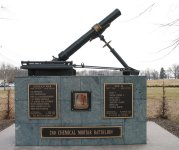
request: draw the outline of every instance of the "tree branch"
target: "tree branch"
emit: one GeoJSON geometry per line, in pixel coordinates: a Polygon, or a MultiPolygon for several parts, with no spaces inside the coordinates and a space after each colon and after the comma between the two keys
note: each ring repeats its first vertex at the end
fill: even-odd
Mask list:
{"type": "Polygon", "coordinates": [[[162,51],[172,47],[172,49],[166,54],[161,57],[158,58],[152,61],[157,61],[162,59],[172,53],[179,45],[179,38],[178,38],[176,39],[175,39],[173,43],[165,48],[159,51],[158,52],[158,53],[162,51]]]}
{"type": "Polygon", "coordinates": [[[179,24],[176,23],[179,23],[179,19],[177,19],[169,23],[165,24],[160,24],[159,23],[160,27],[173,26],[179,26],[179,24]]]}
{"type": "Polygon", "coordinates": [[[131,19],[129,20],[133,20],[141,16],[145,13],[147,12],[151,12],[151,11],[153,7],[156,3],[154,3],[149,6],[143,11],[138,14],[138,15],[131,19]]]}

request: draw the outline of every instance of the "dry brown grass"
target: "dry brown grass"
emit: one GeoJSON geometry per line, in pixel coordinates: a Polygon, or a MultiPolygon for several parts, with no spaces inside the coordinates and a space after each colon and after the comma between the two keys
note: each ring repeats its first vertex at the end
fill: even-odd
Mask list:
{"type": "MultiPolygon", "coordinates": [[[[148,87],[147,90],[147,112],[148,118],[155,118],[159,116],[160,116],[162,102],[162,98],[163,94],[162,87],[148,87]]],[[[179,88],[172,88],[166,87],[165,90],[166,92],[165,97],[166,95],[167,109],[167,115],[170,120],[177,122],[179,122],[179,88]]],[[[172,80],[165,79],[164,82],[165,85],[168,86],[178,86],[179,84],[179,80],[171,79],[172,80]]],[[[148,82],[147,80],[147,85],[150,86],[162,86],[163,84],[163,80],[149,80],[148,82]]]]}
{"type": "Polygon", "coordinates": [[[5,92],[2,88],[0,91],[0,120],[5,119],[7,119],[14,118],[15,114],[14,104],[14,100],[15,98],[14,97],[15,93],[14,95],[14,90],[12,90],[8,89],[10,90],[9,101],[9,111],[10,109],[9,117],[7,112],[8,110],[8,90],[5,90],[5,92]]]}
{"type": "Polygon", "coordinates": [[[162,80],[164,79],[161,79],[157,80],[148,80],[147,83],[148,86],[162,86],[163,84],[163,80],[164,82],[164,84],[167,86],[174,86],[179,85],[179,79],[166,79],[162,80]]]}

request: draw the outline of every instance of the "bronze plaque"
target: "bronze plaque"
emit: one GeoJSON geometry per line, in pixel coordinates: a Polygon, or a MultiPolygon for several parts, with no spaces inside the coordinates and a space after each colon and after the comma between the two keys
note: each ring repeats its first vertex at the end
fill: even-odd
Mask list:
{"type": "Polygon", "coordinates": [[[129,83],[117,84],[113,84],[113,83],[111,84],[105,84],[104,87],[104,114],[105,118],[129,118],[133,117],[133,84],[129,83]]]}
{"type": "Polygon", "coordinates": [[[122,137],[122,127],[120,126],[98,126],[96,127],[41,127],[41,138],[107,138],[122,137]]]}
{"type": "Polygon", "coordinates": [[[91,92],[87,91],[73,91],[71,94],[71,110],[90,110],[91,108],[91,92]]]}
{"type": "Polygon", "coordinates": [[[53,118],[57,118],[57,84],[45,83],[42,83],[38,84],[29,84],[28,88],[28,92],[29,108],[29,118],[32,119],[40,119],[53,118]]]}

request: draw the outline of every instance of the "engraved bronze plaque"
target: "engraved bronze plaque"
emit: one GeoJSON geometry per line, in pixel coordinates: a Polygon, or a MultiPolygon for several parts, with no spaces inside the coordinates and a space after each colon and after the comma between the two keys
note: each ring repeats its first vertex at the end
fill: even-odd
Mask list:
{"type": "Polygon", "coordinates": [[[41,127],[40,129],[41,134],[41,138],[107,138],[122,137],[122,127],[120,126],[97,126],[95,127],[41,127]]]}
{"type": "Polygon", "coordinates": [[[71,110],[90,110],[91,108],[91,92],[85,91],[73,91],[71,94],[71,110]]]}
{"type": "Polygon", "coordinates": [[[28,87],[28,100],[29,118],[32,119],[36,119],[57,118],[57,84],[45,83],[41,83],[37,84],[29,84],[28,87]]]}
{"type": "Polygon", "coordinates": [[[104,84],[104,114],[105,118],[129,118],[133,117],[133,84],[129,83],[117,84],[113,84],[114,83],[110,84],[104,84]]]}

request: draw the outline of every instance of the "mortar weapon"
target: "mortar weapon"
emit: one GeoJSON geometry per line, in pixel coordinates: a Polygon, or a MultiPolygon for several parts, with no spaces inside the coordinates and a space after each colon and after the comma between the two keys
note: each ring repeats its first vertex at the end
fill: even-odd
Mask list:
{"type": "Polygon", "coordinates": [[[54,56],[52,61],[22,61],[21,64],[22,64],[21,68],[24,69],[28,69],[28,75],[31,76],[49,76],[76,75],[76,70],[73,68],[82,68],[103,69],[109,69],[118,70],[122,71],[124,75],[137,75],[139,74],[139,70],[134,69],[128,66],[126,62],[120,56],[115,50],[115,49],[111,47],[110,42],[107,42],[102,34],[106,29],[110,26],[111,22],[121,15],[121,12],[117,9],[116,9],[106,17],[100,22],[94,25],[91,29],[72,44],[63,51],[62,52],[58,54],[58,58],[54,56]],[[124,68],[105,67],[95,66],[87,66],[83,64],[79,65],[75,65],[72,61],[67,61],[70,56],[72,55],[85,44],[89,41],[96,39],[97,38],[101,38],[99,39],[105,43],[106,44],[102,47],[108,47],[112,53],[118,60],[123,66],[124,68]]]}

